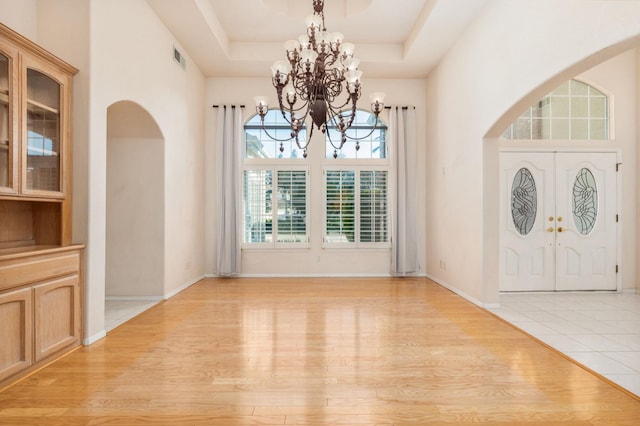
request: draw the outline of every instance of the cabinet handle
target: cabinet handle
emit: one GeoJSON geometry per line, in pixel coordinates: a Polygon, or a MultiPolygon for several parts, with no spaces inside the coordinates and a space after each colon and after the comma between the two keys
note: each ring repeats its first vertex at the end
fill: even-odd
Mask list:
{"type": "Polygon", "coordinates": [[[562,217],[558,217],[557,220],[558,222],[562,222],[563,220],[563,218],[562,217]]]}
{"type": "Polygon", "coordinates": [[[547,230],[547,232],[554,232],[554,228],[553,227],[549,227],[547,230]]]}
{"type": "Polygon", "coordinates": [[[567,229],[562,227],[558,227],[557,231],[560,233],[563,232],[568,231],[567,229]]]}

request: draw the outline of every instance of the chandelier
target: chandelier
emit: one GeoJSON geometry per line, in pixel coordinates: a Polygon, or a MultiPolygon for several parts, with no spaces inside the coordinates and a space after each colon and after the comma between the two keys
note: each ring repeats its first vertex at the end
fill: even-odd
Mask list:
{"type": "Polygon", "coordinates": [[[279,110],[291,129],[290,137],[286,139],[279,139],[269,134],[263,122],[269,109],[267,97],[255,97],[256,110],[260,117],[263,131],[272,139],[280,142],[280,152],[284,151],[283,142],[294,140],[306,157],[314,126],[327,136],[334,149],[333,157],[337,159],[337,151],[341,149],[348,139],[357,141],[354,149],[359,150],[359,140],[368,137],[377,126],[379,113],[384,109],[384,93],[372,93],[371,98],[371,108],[376,120],[375,124],[369,135],[357,138],[348,135],[347,131],[352,125],[356,117],[356,104],[361,95],[361,81],[362,72],[358,68],[360,61],[353,56],[355,45],[343,42],[344,34],[337,32],[331,33],[326,30],[324,15],[324,0],[313,0],[313,14],[306,18],[306,34],[299,36],[298,40],[285,41],[286,60],[277,60],[272,67],[272,82],[277,94],[279,110]],[[310,133],[304,142],[300,142],[299,136],[309,116],[311,120],[310,133]],[[329,127],[340,132],[340,141],[331,140],[331,132],[326,132],[329,127]]]}

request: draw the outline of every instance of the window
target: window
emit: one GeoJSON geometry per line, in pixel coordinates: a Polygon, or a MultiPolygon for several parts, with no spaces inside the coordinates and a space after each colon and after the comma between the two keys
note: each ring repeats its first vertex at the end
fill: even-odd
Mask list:
{"type": "Polygon", "coordinates": [[[550,139],[577,140],[604,140],[609,139],[609,108],[607,96],[593,87],[577,80],[570,80],[557,88],[541,100],[532,106],[510,126],[506,130],[502,137],[506,139],[529,139],[533,140],[550,139]]]}
{"type": "MultiPolygon", "coordinates": [[[[265,117],[266,132],[261,127],[259,115],[255,115],[245,124],[245,152],[242,171],[243,223],[243,248],[310,248],[310,230],[314,225],[323,238],[316,243],[326,248],[390,248],[389,217],[389,163],[387,157],[386,126],[371,113],[359,110],[349,135],[361,138],[359,150],[355,151],[355,141],[349,140],[335,159],[330,139],[340,134],[330,126],[326,133],[316,132],[308,158],[303,158],[302,151],[294,141],[281,142],[272,140],[267,134],[284,139],[290,135],[289,127],[279,110],[270,110],[265,117]],[[312,201],[322,213],[314,217],[323,223],[311,224],[310,206],[312,201]],[[326,150],[322,150],[322,138],[325,138],[326,150]]],[[[308,133],[304,130],[300,137],[307,139],[308,133]]],[[[307,141],[300,139],[300,145],[304,147],[307,141]]]]}
{"type": "Polygon", "coordinates": [[[376,121],[376,117],[371,113],[366,111],[358,110],[356,116],[352,125],[347,132],[347,135],[353,138],[359,138],[358,143],[359,147],[356,151],[356,142],[349,139],[340,151],[336,148],[340,145],[341,135],[335,126],[328,126],[327,130],[326,147],[326,158],[334,159],[334,153],[338,159],[385,159],[387,155],[386,142],[386,132],[387,128],[381,120],[376,121]]]}
{"type": "MultiPolygon", "coordinates": [[[[303,164],[302,152],[294,140],[281,143],[270,138],[262,128],[259,115],[254,115],[245,126],[245,157],[243,169],[243,247],[306,247],[309,241],[307,221],[308,201],[308,165],[303,164]]],[[[265,117],[265,127],[267,132],[276,138],[286,139],[290,132],[288,125],[279,110],[270,110],[265,117]]],[[[303,147],[306,142],[306,130],[302,130],[300,142],[303,147]]]]}
{"type": "Polygon", "coordinates": [[[389,247],[389,205],[388,180],[389,168],[387,156],[386,126],[371,113],[358,110],[352,127],[347,132],[353,137],[362,138],[358,142],[360,149],[356,150],[356,142],[348,140],[342,150],[337,150],[334,146],[340,143],[340,133],[333,127],[329,127],[327,132],[324,167],[324,187],[325,191],[324,230],[323,242],[325,247],[389,247]],[[334,153],[338,154],[334,160],[334,153]]]}
{"type": "MultiPolygon", "coordinates": [[[[272,136],[280,140],[284,140],[290,138],[291,131],[287,122],[279,110],[269,110],[265,116],[265,124],[263,129],[259,115],[256,115],[248,121],[245,127],[245,158],[260,159],[293,159],[302,158],[303,150],[298,147],[295,140],[291,140],[280,142],[272,139],[265,133],[265,129],[272,136]]],[[[300,131],[299,138],[299,142],[301,146],[305,146],[307,134],[305,127],[300,131]]]]}
{"type": "Polygon", "coordinates": [[[389,241],[388,222],[388,169],[370,169],[365,168],[325,169],[325,231],[324,242],[326,246],[341,246],[345,245],[359,247],[388,246],[389,241]]]}
{"type": "Polygon", "coordinates": [[[243,209],[244,213],[243,230],[243,243],[264,246],[282,246],[299,245],[308,243],[307,223],[307,183],[308,171],[304,169],[283,169],[276,167],[270,168],[245,168],[243,178],[243,209]]]}

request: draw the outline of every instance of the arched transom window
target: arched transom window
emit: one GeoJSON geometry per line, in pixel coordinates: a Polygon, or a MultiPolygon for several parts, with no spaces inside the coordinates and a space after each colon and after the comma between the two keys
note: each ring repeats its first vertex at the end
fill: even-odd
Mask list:
{"type": "Polygon", "coordinates": [[[547,140],[604,140],[609,139],[609,104],[607,96],[593,87],[577,80],[572,79],[563,84],[533,105],[513,123],[509,126],[502,136],[506,139],[547,140]]]}

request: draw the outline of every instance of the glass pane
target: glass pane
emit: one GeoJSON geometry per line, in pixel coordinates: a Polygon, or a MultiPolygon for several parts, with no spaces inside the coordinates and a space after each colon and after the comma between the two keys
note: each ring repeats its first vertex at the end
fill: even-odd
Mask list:
{"type": "Polygon", "coordinates": [[[584,118],[588,117],[589,98],[585,97],[573,97],[571,100],[571,117],[576,118],[584,118]]]}
{"type": "MultiPolygon", "coordinates": [[[[287,159],[292,158],[303,158],[304,149],[297,146],[295,139],[291,139],[291,129],[289,124],[282,115],[279,110],[269,110],[265,117],[263,128],[259,115],[255,115],[245,124],[245,158],[283,158],[287,159]]],[[[300,146],[305,147],[307,136],[306,128],[303,128],[298,135],[300,146]]]]}
{"type": "Polygon", "coordinates": [[[325,238],[327,242],[355,242],[355,172],[352,170],[334,170],[326,172],[326,209],[325,238]]]}
{"type": "Polygon", "coordinates": [[[277,186],[277,242],[307,242],[306,227],[306,171],[281,171],[277,172],[278,181],[277,186]]]}
{"type": "Polygon", "coordinates": [[[517,231],[524,236],[530,233],[534,225],[537,213],[537,191],[534,179],[529,170],[525,168],[521,168],[514,177],[511,192],[511,210],[513,223],[517,231]]]}
{"type": "Polygon", "coordinates": [[[574,222],[578,231],[583,235],[589,234],[593,229],[597,220],[598,206],[597,185],[594,177],[590,170],[583,168],[578,173],[575,180],[573,188],[573,201],[572,205],[574,222]]]}
{"type": "Polygon", "coordinates": [[[31,69],[27,69],[27,96],[28,102],[42,105],[58,112],[60,107],[60,85],[54,80],[46,75],[31,69]]]}
{"type": "Polygon", "coordinates": [[[360,175],[360,242],[388,242],[387,215],[387,171],[362,171],[360,175]]]}
{"type": "Polygon", "coordinates": [[[569,124],[570,120],[565,118],[558,119],[551,119],[551,137],[554,139],[569,139],[570,137],[569,124]]]}
{"type": "Polygon", "coordinates": [[[7,57],[1,54],[0,55],[0,90],[7,94],[9,87],[9,61],[7,57]]]}
{"type": "Polygon", "coordinates": [[[547,96],[537,104],[537,108],[533,110],[534,117],[547,118],[551,116],[551,97],[547,96]]]}
{"type": "Polygon", "coordinates": [[[60,104],[60,85],[50,77],[33,70],[28,70],[27,75],[27,169],[27,180],[26,185],[28,189],[55,191],[60,191],[60,116],[59,112],[60,104]]]}
{"type": "Polygon", "coordinates": [[[8,58],[0,54],[0,187],[7,187],[10,185],[9,178],[9,165],[11,160],[10,151],[9,114],[9,63],[8,58]]]}
{"type": "Polygon", "coordinates": [[[536,103],[512,123],[510,132],[508,128],[502,137],[508,139],[527,139],[527,123],[531,123],[530,139],[576,139],[585,140],[594,139],[599,140],[608,139],[608,100],[606,96],[596,89],[586,84],[576,80],[570,80],[536,103]],[[586,123],[581,121],[586,119],[586,123]]]}
{"type": "Polygon", "coordinates": [[[512,133],[513,135],[513,130],[514,124],[510,125],[501,136],[504,139],[513,139],[512,133]]]}
{"type": "Polygon", "coordinates": [[[527,117],[521,117],[516,121],[515,126],[515,139],[531,139],[531,119],[527,117]]]}
{"type": "Polygon", "coordinates": [[[334,158],[334,153],[336,150],[337,158],[360,159],[382,159],[386,158],[386,126],[380,119],[376,120],[376,116],[368,111],[358,110],[354,122],[350,128],[346,131],[347,139],[342,149],[338,150],[341,142],[341,133],[337,130],[335,125],[329,126],[326,133],[325,150],[326,154],[326,158],[334,158]],[[357,146],[355,138],[359,141],[359,150],[357,146]]]}
{"type": "Polygon", "coordinates": [[[569,91],[570,83],[571,82],[567,81],[554,90],[551,94],[554,95],[569,95],[569,91]]]}
{"type": "Polygon", "coordinates": [[[551,99],[551,113],[554,118],[565,117],[569,117],[570,115],[569,103],[570,97],[561,97],[553,96],[551,99]]]}
{"type": "Polygon", "coordinates": [[[589,139],[589,127],[587,119],[571,119],[571,139],[576,140],[585,140],[589,139]]]}
{"type": "Polygon", "coordinates": [[[603,140],[608,139],[608,125],[606,119],[590,119],[590,139],[595,140],[603,140]]]}
{"type": "Polygon", "coordinates": [[[590,97],[590,114],[592,118],[605,118],[607,114],[607,99],[602,97],[590,97]]]}
{"type": "Polygon", "coordinates": [[[257,243],[272,242],[272,187],[273,179],[271,171],[263,170],[244,170],[243,189],[244,218],[243,235],[243,242],[248,243],[257,243]]]}
{"type": "Polygon", "coordinates": [[[550,139],[550,119],[534,119],[532,122],[532,139],[550,139]]]}
{"type": "Polygon", "coordinates": [[[570,83],[571,96],[584,96],[588,95],[588,86],[585,84],[579,81],[575,80],[571,80],[570,83]]]}

